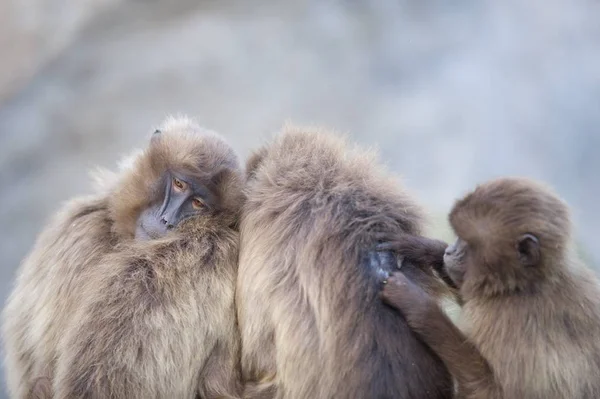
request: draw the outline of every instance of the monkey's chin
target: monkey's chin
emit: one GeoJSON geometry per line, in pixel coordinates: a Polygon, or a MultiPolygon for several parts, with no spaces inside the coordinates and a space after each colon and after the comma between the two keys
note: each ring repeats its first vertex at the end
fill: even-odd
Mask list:
{"type": "Polygon", "coordinates": [[[151,234],[153,233],[147,231],[142,224],[139,224],[136,229],[135,234],[135,240],[142,241],[147,241],[159,238],[157,234],[151,234]]]}
{"type": "Polygon", "coordinates": [[[456,285],[456,287],[460,288],[464,279],[464,271],[458,270],[456,265],[454,261],[445,256],[444,257],[444,268],[451,281],[456,285]]]}

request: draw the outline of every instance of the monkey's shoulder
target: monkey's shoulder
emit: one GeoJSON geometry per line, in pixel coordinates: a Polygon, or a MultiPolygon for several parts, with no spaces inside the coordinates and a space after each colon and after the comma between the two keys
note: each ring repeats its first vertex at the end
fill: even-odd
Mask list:
{"type": "Polygon", "coordinates": [[[61,208],[39,235],[33,248],[25,259],[22,267],[26,270],[31,269],[40,270],[51,269],[55,272],[65,269],[70,270],[74,268],[79,269],[92,262],[97,261],[99,256],[110,251],[115,242],[108,213],[108,209],[105,201],[93,198],[83,198],[70,201],[61,208]]]}
{"type": "Polygon", "coordinates": [[[71,200],[64,204],[60,210],[55,214],[43,233],[47,235],[49,233],[55,237],[65,237],[72,236],[76,239],[80,236],[92,236],[96,241],[104,236],[108,237],[111,233],[112,222],[110,216],[108,202],[105,198],[91,197],[79,197],[71,200]]]}

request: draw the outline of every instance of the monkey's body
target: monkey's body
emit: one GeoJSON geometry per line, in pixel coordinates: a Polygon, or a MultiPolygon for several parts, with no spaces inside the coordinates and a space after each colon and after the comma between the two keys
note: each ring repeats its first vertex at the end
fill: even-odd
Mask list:
{"type": "MultiPolygon", "coordinates": [[[[531,296],[527,294],[497,300],[489,299],[478,299],[467,301],[462,312],[466,335],[487,360],[502,391],[498,398],[558,399],[567,398],[600,398],[600,292],[597,279],[592,272],[576,266],[531,296]]],[[[475,398],[488,398],[482,395],[475,398]]]]}
{"type": "Polygon", "coordinates": [[[7,377],[11,398],[27,398],[33,387],[37,391],[47,385],[45,379],[52,381],[52,392],[44,392],[47,398],[182,399],[228,397],[239,394],[239,339],[235,322],[234,292],[238,250],[238,233],[235,226],[241,202],[241,171],[233,169],[232,150],[218,137],[201,135],[197,126],[186,120],[168,120],[164,133],[154,139],[149,149],[137,157],[131,165],[94,197],[72,201],[42,233],[31,254],[21,266],[16,286],[4,311],[4,334],[7,377]],[[213,182],[211,196],[221,201],[194,213],[180,221],[177,217],[187,195],[171,193],[170,173],[186,171],[189,181],[200,187],[202,182],[215,176],[222,168],[227,171],[213,182]],[[175,209],[168,214],[170,226],[161,233],[159,224],[151,225],[149,217],[163,215],[144,209],[175,209]],[[169,199],[177,195],[185,199],[177,202],[177,208],[170,208],[169,199]],[[38,377],[45,383],[36,385],[38,377]],[[141,225],[145,234],[138,233],[141,225]]]}
{"type": "Polygon", "coordinates": [[[240,265],[236,297],[242,341],[242,369],[245,379],[258,382],[252,394],[263,392],[264,397],[289,398],[340,398],[451,398],[451,379],[439,359],[414,337],[401,316],[381,303],[378,294],[382,271],[389,272],[397,266],[386,258],[370,259],[379,234],[418,233],[422,222],[420,211],[394,181],[378,170],[370,154],[348,148],[342,140],[323,132],[301,132],[288,128],[274,143],[260,151],[249,163],[248,197],[241,224],[240,265]]]}
{"type": "MultiPolygon", "coordinates": [[[[456,202],[449,216],[451,225],[458,237],[456,243],[446,249],[444,255],[439,254],[439,248],[424,240],[415,260],[423,259],[431,264],[432,257],[421,256],[427,253],[443,261],[446,273],[459,290],[463,306],[460,332],[427,295],[401,273],[394,274],[384,288],[383,295],[386,301],[402,311],[413,329],[443,360],[457,381],[459,397],[469,399],[531,399],[600,398],[600,282],[593,272],[578,261],[572,249],[570,216],[567,205],[548,188],[527,179],[501,178],[479,185],[475,190],[456,202]]],[[[395,245],[401,255],[408,249],[402,245],[395,245]]]]}
{"type": "Polygon", "coordinates": [[[144,398],[180,398],[193,399],[199,391],[203,397],[211,397],[235,387],[225,385],[222,377],[217,375],[207,364],[228,360],[230,364],[221,364],[222,370],[230,372],[233,380],[237,356],[235,342],[223,342],[222,336],[236,336],[235,326],[226,315],[232,314],[237,257],[237,233],[219,223],[195,223],[191,221],[180,228],[181,237],[167,238],[141,244],[133,242],[120,248],[119,252],[108,256],[89,272],[85,289],[90,298],[76,315],[79,325],[71,334],[68,330],[58,349],[63,359],[58,365],[56,378],[59,398],[86,397],[84,387],[94,381],[108,380],[95,388],[93,397],[144,398]],[[94,359],[110,359],[110,365],[94,366],[94,359]],[[153,347],[146,348],[150,341],[153,347]]]}
{"type": "Polygon", "coordinates": [[[80,288],[85,282],[84,272],[93,268],[105,254],[111,252],[116,241],[113,236],[108,211],[107,201],[100,198],[87,198],[70,201],[41,234],[32,252],[21,266],[17,279],[16,286],[8,300],[4,312],[3,336],[5,349],[5,369],[9,391],[12,398],[26,398],[36,379],[41,376],[53,377],[57,356],[57,342],[64,337],[66,326],[70,324],[77,307],[81,302],[85,294],[80,288]]]}

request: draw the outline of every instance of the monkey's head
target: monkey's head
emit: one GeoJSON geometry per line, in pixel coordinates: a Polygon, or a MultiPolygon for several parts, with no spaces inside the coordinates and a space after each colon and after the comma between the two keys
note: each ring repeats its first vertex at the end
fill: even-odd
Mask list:
{"type": "Polygon", "coordinates": [[[547,188],[530,180],[519,178],[500,178],[478,186],[475,190],[456,202],[449,216],[450,223],[458,238],[455,243],[447,248],[444,257],[445,267],[450,277],[461,290],[464,298],[509,294],[534,290],[557,272],[562,265],[569,239],[571,226],[568,208],[565,203],[547,188]]]}
{"type": "Polygon", "coordinates": [[[243,176],[236,153],[219,135],[201,128],[186,118],[169,118],[152,135],[148,148],[136,155],[116,186],[110,201],[111,212],[115,232],[123,236],[143,240],[161,238],[177,228],[184,221],[198,217],[219,217],[229,224],[235,223],[243,201],[243,176]]]}

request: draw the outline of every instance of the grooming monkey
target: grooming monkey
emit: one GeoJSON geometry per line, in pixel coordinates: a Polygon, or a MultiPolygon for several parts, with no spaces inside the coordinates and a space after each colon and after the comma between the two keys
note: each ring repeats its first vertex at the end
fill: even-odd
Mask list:
{"type": "Polygon", "coordinates": [[[148,148],[134,157],[119,174],[105,180],[104,188],[93,196],[74,200],[67,204],[43,232],[19,270],[16,284],[2,316],[8,387],[13,398],[25,398],[52,382],[50,396],[60,399],[81,398],[211,398],[239,396],[239,338],[236,326],[234,296],[238,249],[237,223],[243,199],[243,176],[235,153],[220,136],[204,130],[185,118],[169,118],[152,136],[148,148]]]}
{"type": "Polygon", "coordinates": [[[422,267],[436,267],[442,260],[449,277],[460,290],[466,329],[464,334],[444,315],[432,298],[402,273],[396,273],[390,278],[383,291],[384,300],[401,311],[415,332],[439,355],[458,382],[459,397],[473,399],[555,399],[572,398],[591,399],[600,397],[600,286],[597,277],[576,258],[571,240],[571,223],[567,205],[546,187],[527,179],[503,178],[483,184],[457,202],[448,217],[458,239],[440,255],[439,247],[426,240],[407,246],[405,242],[391,243],[388,248],[392,247],[422,267]]]}
{"type": "MultiPolygon", "coordinates": [[[[330,132],[286,126],[281,134],[271,143],[255,153],[247,163],[247,201],[243,209],[240,230],[240,261],[236,295],[236,303],[242,340],[242,372],[246,385],[246,398],[329,398],[344,399],[357,398],[435,399],[452,397],[451,377],[439,359],[413,335],[402,316],[380,302],[379,295],[381,281],[398,265],[394,253],[376,250],[380,236],[409,237],[420,234],[423,222],[420,209],[403,189],[377,165],[374,155],[350,146],[341,138],[330,132]]],[[[447,286],[430,271],[408,265],[405,270],[432,295],[442,297],[447,291],[447,286]]]]}

